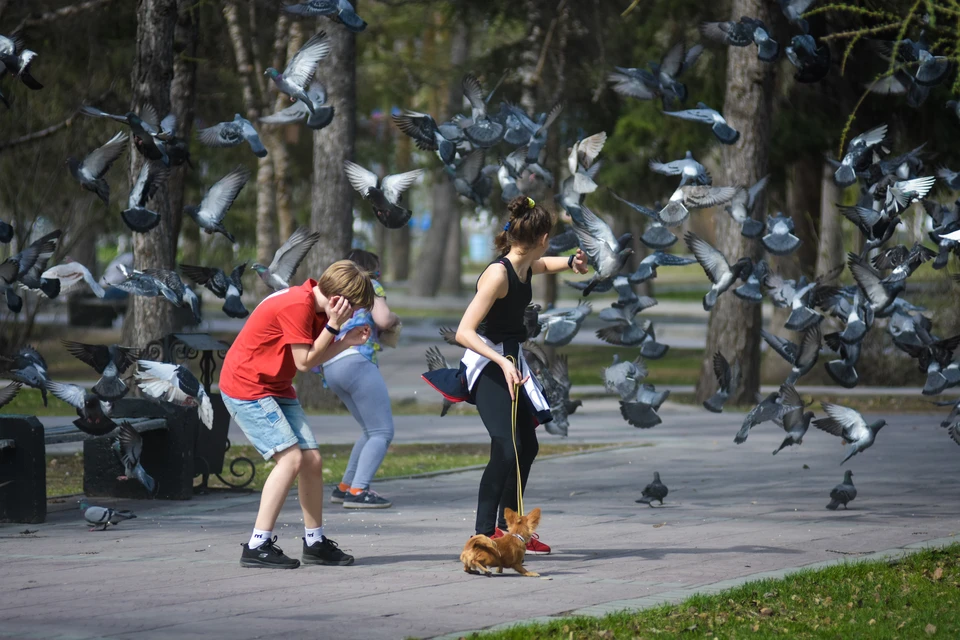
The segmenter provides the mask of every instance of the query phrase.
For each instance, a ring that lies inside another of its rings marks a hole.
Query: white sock
[[[324,539],[323,530],[323,526],[313,529],[305,527],[305,534],[304,539],[307,546],[311,546],[322,541]]]
[[[256,549],[264,543],[272,539],[272,531],[254,529],[248,545],[249,549]]]

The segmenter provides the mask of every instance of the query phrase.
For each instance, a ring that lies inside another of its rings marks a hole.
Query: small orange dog
[[[508,530],[507,534],[495,540],[483,535],[475,535],[468,539],[460,558],[464,565],[464,572],[492,576],[491,567],[497,567],[497,573],[502,573],[503,568],[512,568],[523,576],[538,577],[538,573],[526,570],[523,564],[527,543],[540,522],[541,512],[538,507],[526,515],[521,517],[514,511],[508,508],[504,512]]]

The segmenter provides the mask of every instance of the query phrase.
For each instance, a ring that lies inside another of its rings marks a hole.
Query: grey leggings
[[[353,447],[342,482],[354,488],[367,488],[382,462],[394,434],[394,427],[388,390],[378,367],[361,354],[352,354],[323,366],[324,376],[328,385],[345,405],[361,427],[363,433]]]

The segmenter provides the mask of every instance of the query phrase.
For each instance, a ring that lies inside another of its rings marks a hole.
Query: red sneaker
[[[490,535],[490,539],[495,539],[503,537],[505,534],[504,530],[503,532],[498,526],[496,529],[495,527],[495,532],[491,537]]]
[[[544,543],[540,542],[538,534],[532,532],[530,541],[527,544],[526,549],[527,553],[531,553],[535,555],[546,555],[551,553],[551,548]]]

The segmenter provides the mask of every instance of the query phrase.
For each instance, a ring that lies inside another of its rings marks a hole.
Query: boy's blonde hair
[[[374,288],[369,274],[357,264],[349,260],[340,260],[329,266],[318,279],[318,286],[321,292],[328,298],[339,295],[347,299],[354,308],[372,308],[374,301]]]

